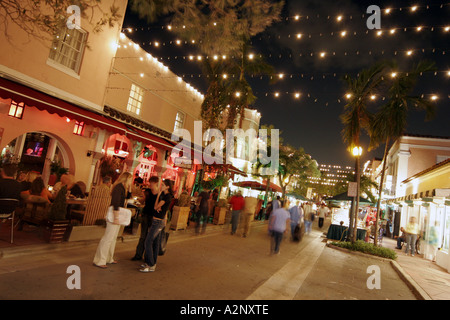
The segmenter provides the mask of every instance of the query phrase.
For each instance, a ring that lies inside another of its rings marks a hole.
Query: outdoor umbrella
[[[346,191],[342,193],[326,199],[328,201],[352,201],[353,199],[353,197],[348,196]],[[362,197],[361,196],[359,201],[360,203],[371,204],[371,201]]]
[[[255,190],[264,191],[266,190],[266,186],[267,186],[266,182],[262,183],[255,181],[244,181],[240,182],[236,182],[232,184],[239,187],[248,188],[250,188]],[[274,192],[282,192],[281,188],[278,186],[272,183],[270,183],[269,187],[269,191]]]
[[[305,197],[301,195],[294,193],[290,193],[286,195],[292,197],[293,197],[297,199],[297,200],[306,201],[313,201],[309,199],[308,199]]]

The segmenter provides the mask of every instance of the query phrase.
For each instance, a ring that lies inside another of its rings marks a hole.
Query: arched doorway
[[[66,168],[68,173],[75,174],[75,159],[69,147],[65,141],[59,137],[51,133],[43,131],[34,131],[25,133],[17,137],[8,143],[1,151],[1,158],[10,156],[19,161],[19,169],[22,171],[33,171],[39,173],[47,184],[53,185],[57,179],[56,174],[59,174],[53,170],[58,167],[62,168]],[[51,177],[52,173],[56,176]]]

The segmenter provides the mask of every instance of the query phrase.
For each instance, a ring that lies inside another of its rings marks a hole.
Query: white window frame
[[[186,116],[186,114],[180,111],[178,111],[176,115],[174,126],[174,132],[178,129],[183,129],[184,127],[185,120]]]
[[[47,61],[47,64],[69,74],[79,75],[87,40],[87,32],[80,28],[69,29],[66,27],[55,36],[51,46],[49,57]],[[76,39],[74,44],[71,39]]]
[[[132,84],[131,86],[130,93],[127,105],[127,111],[131,112],[137,115],[140,115],[141,110],[143,101],[144,89],[138,86],[139,85]]]

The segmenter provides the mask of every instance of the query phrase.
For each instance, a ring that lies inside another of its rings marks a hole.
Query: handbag
[[[131,210],[125,208],[119,207],[119,214],[118,221],[120,225],[127,226],[130,224],[131,220]],[[114,210],[112,205],[108,209],[106,217],[106,221],[112,223],[114,223]]]

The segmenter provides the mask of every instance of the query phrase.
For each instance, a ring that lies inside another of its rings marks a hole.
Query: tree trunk
[[[383,165],[381,175],[380,183],[378,193],[377,209],[376,218],[376,222],[374,240],[374,245],[377,246],[378,244],[378,234],[379,230],[378,226],[380,214],[381,199],[382,193],[385,174],[387,156],[389,149],[389,138],[387,138],[385,148],[383,159]]]

